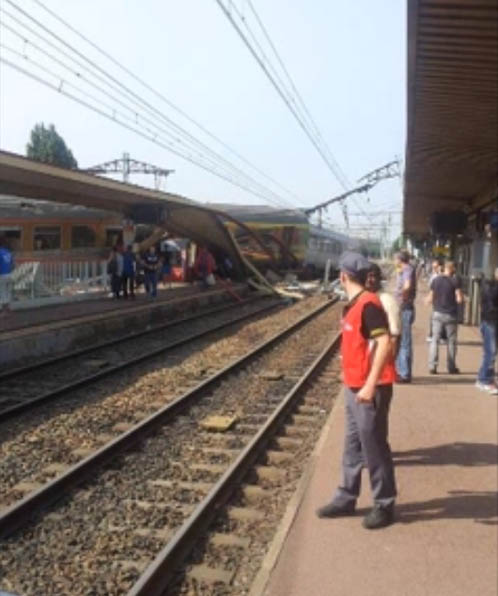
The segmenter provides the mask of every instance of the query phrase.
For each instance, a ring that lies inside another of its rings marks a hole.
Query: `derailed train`
[[[360,250],[362,245],[359,240],[340,233],[311,224],[303,211],[295,210],[276,209],[267,206],[233,205],[222,204],[214,206],[227,214],[226,224],[236,239],[244,255],[250,259],[259,269],[272,268],[287,271],[291,270],[312,275],[322,272],[325,268],[326,263],[329,258],[333,269],[337,269],[340,255],[345,249]]]

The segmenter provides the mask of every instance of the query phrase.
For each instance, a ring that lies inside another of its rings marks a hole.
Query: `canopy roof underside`
[[[462,209],[470,213],[484,202],[496,198],[498,170],[498,4],[496,0],[408,0],[408,96],[406,164],[404,184],[404,232],[418,236],[428,232],[430,215],[437,210]]]

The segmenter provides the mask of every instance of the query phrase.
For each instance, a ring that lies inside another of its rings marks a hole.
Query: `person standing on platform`
[[[107,262],[107,272],[111,277],[111,290],[114,298],[119,300],[122,285],[123,265],[123,256],[118,246],[114,246],[111,251],[110,255]]]
[[[146,252],[143,259],[144,273],[144,280],[146,292],[151,298],[155,298],[157,294],[158,271],[160,267],[160,261],[159,256],[156,251],[156,247],[152,244]]]
[[[412,346],[412,328],[415,318],[415,308],[414,303],[416,295],[416,277],[414,267],[409,263],[410,257],[408,253],[403,251],[396,256],[396,264],[398,271],[396,286],[396,297],[401,313],[401,332],[400,345],[396,363],[397,377],[397,381],[401,383],[410,383],[412,379],[413,349]]]
[[[342,476],[342,481],[330,503],[317,510],[318,517],[325,518],[353,515],[360,490],[361,476],[363,465],[368,468],[375,507],[363,519],[363,526],[368,529],[382,528],[392,523],[396,490],[392,457],[387,437],[388,429],[388,416],[395,376],[387,316],[377,295],[365,290],[364,286],[370,264],[361,254],[346,251],[340,258],[340,279],[349,299],[343,313],[341,350],[345,398],[346,421]]]
[[[463,296],[460,286],[460,281],[455,275],[455,264],[451,261],[447,261],[443,273],[432,281],[426,302],[433,305],[432,326],[432,339],[429,354],[429,374],[437,374],[439,351],[439,341],[444,331],[446,333],[447,341],[447,366],[449,374],[456,374],[460,372],[456,365],[457,339],[458,315],[458,305],[463,303]]]
[[[5,238],[1,235],[0,240],[0,316],[3,317],[10,313],[10,308],[12,289],[12,285],[11,274],[14,269],[14,259],[11,251]]]
[[[365,286],[366,290],[377,294],[388,319],[389,331],[391,338],[391,344],[393,359],[395,359],[397,355],[399,347],[399,340],[401,333],[400,309],[394,297],[382,288],[382,272],[378,264],[372,263],[368,272]]]
[[[429,289],[433,280],[437,277],[442,274],[442,270],[441,265],[438,260],[432,260],[431,270],[428,281]],[[427,342],[431,344],[432,338],[432,313],[431,311],[429,322],[429,332],[427,338]]]
[[[134,299],[135,295],[134,290],[135,286],[136,264],[136,257],[132,250],[132,246],[128,245],[123,255],[123,267],[122,282],[123,296],[126,300],[128,297],[128,291],[131,298]]]
[[[214,272],[216,268],[216,263],[214,258],[210,251],[204,246],[199,246],[199,251],[194,266],[194,273],[201,280],[202,286],[205,289],[215,284]]]
[[[480,329],[483,340],[483,356],[482,363],[479,369],[476,386],[479,390],[488,392],[492,395],[498,395],[498,390],[495,380],[495,367],[498,319],[498,267],[494,273],[494,280],[483,280],[481,284],[481,322]]]

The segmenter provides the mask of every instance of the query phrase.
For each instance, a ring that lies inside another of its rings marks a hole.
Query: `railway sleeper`
[[[201,564],[200,565],[196,565],[187,571],[187,577],[201,583],[212,584],[220,583],[230,585],[235,574],[235,570],[227,570],[216,567],[212,567]]]

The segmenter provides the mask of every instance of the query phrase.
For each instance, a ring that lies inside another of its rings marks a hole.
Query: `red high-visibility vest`
[[[344,385],[351,388],[362,388],[366,381],[371,367],[371,340],[365,338],[361,332],[363,308],[368,304],[373,304],[382,308],[380,300],[376,294],[364,291],[357,298],[355,302],[346,312],[342,320],[342,337],[341,348]],[[393,384],[395,380],[395,369],[392,355],[390,355],[381,372],[377,385]]]

